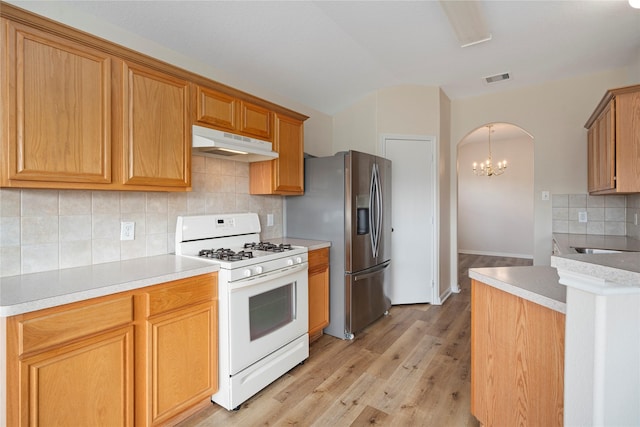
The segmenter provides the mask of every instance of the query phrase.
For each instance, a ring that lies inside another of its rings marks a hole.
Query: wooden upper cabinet
[[[250,136],[253,136],[259,139],[270,141],[273,141],[273,115],[271,111],[265,108],[241,100],[240,105],[239,133]]]
[[[2,146],[3,157],[1,182],[3,186],[36,187],[59,187],[74,188],[72,183],[103,184],[111,182],[111,74],[112,60],[108,54],[60,37],[55,36],[21,24],[1,19],[2,34],[7,35],[2,42],[2,95],[3,121]]]
[[[611,90],[607,92],[585,126],[588,130],[588,191],[593,194],[630,193],[640,193],[640,85]]]
[[[237,127],[238,103],[237,99],[229,95],[207,88],[194,84],[196,101],[194,110],[196,115],[195,120],[198,124],[207,125],[218,128],[222,130],[235,131]]]
[[[150,191],[154,186],[163,189],[190,187],[191,137],[189,99],[189,82],[149,68],[124,62],[122,69],[122,98],[123,102],[122,121],[122,150],[119,161],[122,166],[121,176],[124,185],[143,186]]]
[[[279,155],[278,159],[251,163],[250,168],[250,194],[259,194],[299,195],[304,193],[304,132],[303,121],[276,113],[275,122],[275,130],[274,149]]]
[[[227,131],[272,142],[273,138],[273,113],[268,109],[207,87],[195,85],[195,123],[216,128],[220,130]]]

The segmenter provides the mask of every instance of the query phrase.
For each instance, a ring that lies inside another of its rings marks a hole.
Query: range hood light
[[[219,151],[223,151],[235,154],[239,154],[244,155],[249,154],[248,152],[244,151],[234,150],[226,148],[218,148]]]

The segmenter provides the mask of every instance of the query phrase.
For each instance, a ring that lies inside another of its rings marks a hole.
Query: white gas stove
[[[176,239],[176,255],[198,258],[219,264],[218,284],[219,304],[219,390],[211,399],[227,409],[235,409],[246,400],[308,357],[308,252],[306,247],[273,244],[260,241],[260,225],[258,215],[253,213],[182,216],[177,218]]]

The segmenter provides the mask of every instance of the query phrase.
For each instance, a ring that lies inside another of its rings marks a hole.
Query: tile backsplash
[[[635,223],[636,216],[640,216],[640,195],[615,195],[593,196],[585,194],[557,194],[552,196],[552,206],[553,232],[560,233],[625,236],[640,238],[640,227]]]
[[[249,194],[249,163],[198,156],[192,156],[192,192],[176,193],[156,192],[8,189],[0,188],[0,277],[42,271],[60,269],[169,253],[174,251],[175,227],[176,217],[180,215],[238,212],[257,212],[260,217],[263,240],[282,236],[283,224],[283,198],[279,196],[255,196]],[[131,221],[135,223],[135,240],[120,241],[120,221]],[[266,227],[266,214],[274,214],[274,226]]]
[[[635,238],[640,240],[640,194],[636,194],[627,196],[627,208],[626,212],[627,222],[627,236]]]

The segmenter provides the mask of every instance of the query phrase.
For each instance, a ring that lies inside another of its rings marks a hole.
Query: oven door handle
[[[229,283],[229,288],[231,292],[250,286],[254,286],[269,281],[294,274],[299,272],[308,270],[308,262],[294,265],[281,269],[276,272],[269,272],[239,280]]]

